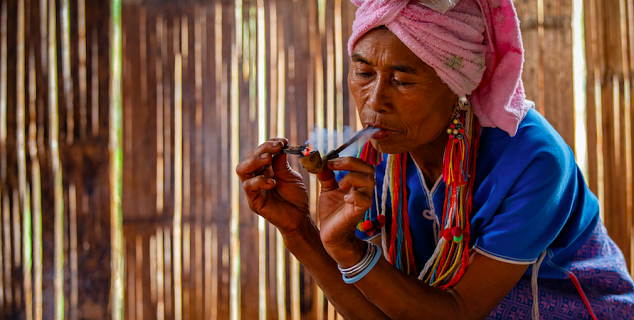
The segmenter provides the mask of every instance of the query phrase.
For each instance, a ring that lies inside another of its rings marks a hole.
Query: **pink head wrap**
[[[353,32],[348,43],[349,55],[353,52],[356,42],[367,32],[379,26],[384,25],[424,62],[433,67],[440,78],[459,96],[470,95],[474,110],[482,126],[499,128],[514,136],[520,123],[533,104],[526,101],[521,76],[523,61],[523,49],[517,16],[511,0],[460,0],[453,9],[443,14],[433,10],[415,0],[351,0],[358,8],[353,26]]]

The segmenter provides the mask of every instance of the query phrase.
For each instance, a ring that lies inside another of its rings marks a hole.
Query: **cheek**
[[[441,104],[425,99],[421,99],[420,96],[415,98],[402,100],[403,109],[400,116],[405,126],[407,126],[412,138],[418,140],[426,141],[437,135],[439,131],[444,129],[444,126],[450,117],[451,109],[445,107]]]

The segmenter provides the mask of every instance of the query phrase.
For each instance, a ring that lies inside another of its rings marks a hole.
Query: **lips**
[[[391,134],[395,132],[395,131],[387,127],[380,124],[368,123],[366,123],[367,125],[372,126],[381,130],[375,133],[372,137],[372,139],[379,140],[385,139],[389,137]]]
[[[385,139],[389,137],[392,131],[383,129],[374,134],[372,137],[372,139],[379,140]]]

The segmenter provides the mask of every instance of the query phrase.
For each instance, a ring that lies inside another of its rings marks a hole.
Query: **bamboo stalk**
[[[330,303],[332,302],[328,301],[327,308],[328,308],[327,312],[328,320],[335,320],[336,318],[336,312],[334,306]]]
[[[165,297],[164,274],[164,248],[163,250],[164,240],[163,229],[158,227],[157,231],[156,242],[156,256],[155,254],[157,269],[157,273],[156,277],[157,283],[157,296],[158,300],[157,307],[157,320],[165,320]]]
[[[315,43],[316,56],[315,63],[315,93],[316,101],[315,105],[317,129],[317,149],[325,153],[328,146],[324,144],[324,130],[325,126],[324,117],[324,109],[325,105],[324,94],[324,71],[322,51],[322,36],[325,35],[325,0],[317,0],[318,10],[318,18],[319,24],[318,33],[316,34]],[[315,124],[310,124],[311,128]]]
[[[328,145],[327,149],[330,150],[335,148],[335,115],[336,117],[335,108],[335,63],[334,40],[334,29],[330,26],[326,26],[326,51],[327,55],[326,60],[326,82],[327,92],[326,105],[327,123]],[[342,132],[337,132],[337,138],[339,141],[339,136],[342,136]]]
[[[92,136],[95,137],[99,136],[99,63],[98,36],[96,31],[93,31],[92,40],[92,45],[91,50],[92,54],[91,63],[92,61],[91,97],[91,122]]]
[[[277,103],[276,110],[277,114],[276,129],[276,137],[286,137],[286,131],[285,120],[286,112],[286,83],[285,79],[286,75],[286,64],[284,32],[284,28],[276,28],[277,32],[277,51],[276,68],[271,70],[277,70],[277,88],[271,88],[272,92],[277,90]],[[276,4],[276,1],[271,2]]]
[[[2,195],[2,225],[3,229],[2,231],[4,246],[4,285],[5,301],[7,308],[13,304],[13,288],[11,285],[11,268],[12,270],[11,260],[11,210],[8,192],[6,189]]]
[[[150,278],[150,285],[151,299],[152,303],[157,303],[157,310],[158,312],[157,293],[157,280],[158,282],[157,275],[158,271],[157,266],[157,252],[156,235],[151,235],[149,241],[149,256]]]
[[[157,104],[156,109],[157,119],[156,124],[157,130],[157,154],[156,173],[157,179],[156,183],[157,189],[157,201],[156,205],[157,215],[162,215],[164,206],[164,157],[165,157],[164,153],[163,128],[162,130],[163,122],[163,55],[162,44],[164,39],[163,34],[163,20],[162,15],[158,14],[156,21],[156,37],[159,48],[159,53],[156,58],[156,102]]]
[[[12,233],[13,237],[12,241],[14,246],[13,253],[14,255],[13,268],[18,268],[22,267],[21,255],[22,253],[21,249],[22,245],[21,227],[20,220],[21,222],[20,202],[19,189],[13,189],[12,196],[12,211],[11,215],[12,219]],[[16,287],[16,283],[11,283],[15,291],[14,294],[14,300],[15,306],[20,306],[22,302],[21,286],[18,284]]]
[[[539,67],[538,72],[538,89],[539,95],[537,103],[537,109],[542,115],[546,114],[544,109],[545,105],[544,88],[545,77],[544,72],[544,58],[543,49],[541,49],[538,56],[538,63]],[[537,0],[538,26],[538,44],[540,48],[544,48],[544,40],[545,36],[544,25],[544,0]]]
[[[260,67],[257,54],[258,50],[258,31],[257,6],[251,5],[248,7],[249,15],[248,21],[243,21],[243,26],[244,30],[243,35],[243,48],[249,48],[248,50],[244,50],[243,61],[244,74],[245,80],[248,76],[249,82],[248,86],[249,90],[249,98],[248,98],[250,109],[249,108],[250,121],[257,121],[258,105],[258,72]]]
[[[284,29],[282,23],[282,27],[278,27],[279,20],[276,19],[275,26],[278,41],[277,42],[277,91],[277,131],[276,136],[285,138],[286,134],[285,126],[286,100],[285,62],[285,52]],[[274,235],[275,259],[270,259],[276,261],[276,268],[275,272],[278,314],[278,319],[286,319],[286,304],[285,300],[286,286],[286,276],[285,272],[286,264],[285,258],[286,250],[281,233],[276,229],[271,233]],[[276,4],[270,12],[277,12],[276,0],[271,5]],[[291,137],[292,140],[296,137]]]
[[[139,14],[139,31],[140,37],[139,41],[140,67],[141,79],[140,83],[141,105],[145,108],[149,107],[147,102],[148,100],[148,75],[147,70],[148,66],[147,55],[147,19],[146,8],[145,6],[141,6]]]
[[[111,7],[112,22],[111,27],[111,70],[109,126],[110,181],[110,187],[111,197],[110,201],[111,241],[111,281],[112,285],[111,292],[112,309],[111,313],[114,320],[122,320],[124,315],[124,281],[125,263],[123,253],[123,240],[121,202],[122,164],[121,160],[122,154],[121,140],[122,132],[122,91],[121,84],[122,52],[121,47],[122,43],[121,32],[121,0],[113,0]]]
[[[54,279],[55,301],[55,320],[62,320],[64,317],[64,252],[63,215],[64,205],[63,200],[62,169],[59,155],[58,142],[59,131],[58,108],[58,98],[57,94],[58,86],[57,80],[56,19],[56,9],[55,0],[50,0],[48,7],[49,11],[48,18],[48,47],[49,107],[49,148],[51,157],[52,167],[55,205],[54,206],[54,239]]]
[[[231,183],[231,206],[230,229],[231,262],[230,277],[230,320],[237,320],[241,318],[240,301],[240,250],[239,227],[240,202],[239,197],[240,183],[236,174],[232,174],[230,179]],[[240,39],[242,39],[242,24],[238,22],[242,20],[242,0],[236,0],[234,10],[235,18],[235,38],[234,42],[235,50],[231,57],[231,99],[230,103],[231,109],[231,146],[230,150],[231,160],[231,168],[235,168],[238,164],[239,160],[239,124],[240,120],[239,113],[239,60],[242,56],[242,48]]]
[[[182,262],[183,264],[182,269],[183,277],[182,284],[182,298],[183,302],[182,303],[183,317],[185,320],[189,320],[191,311],[190,298],[191,290],[190,292],[191,274],[191,226],[188,222],[183,225],[182,238]]]
[[[191,146],[192,134],[181,133],[183,141],[182,160],[182,191],[183,193],[182,198],[183,202],[182,211],[184,219],[189,219],[191,215],[191,169],[192,165],[191,160]],[[186,15],[181,16],[181,52],[182,57],[181,62],[181,98],[183,94],[183,88],[182,83],[187,82],[188,74],[188,70],[187,66],[189,41],[188,34],[188,19]],[[181,128],[189,129],[191,126],[191,117],[188,106],[183,106],[181,100],[182,120],[182,124]]]
[[[267,97],[266,76],[267,78],[266,61],[266,27],[264,0],[257,0],[257,22],[258,28],[257,30],[258,60],[258,146],[267,140],[267,105],[266,103]],[[266,222],[263,217],[258,216],[258,277],[259,281],[258,286],[259,319],[265,320],[266,316],[266,249]]]
[[[270,118],[270,131],[272,136],[279,137],[281,136],[277,134],[279,132],[277,128],[279,124],[278,119],[279,110],[278,109],[278,74],[279,76],[278,67],[278,56],[277,52],[278,48],[278,39],[279,35],[277,25],[277,1],[271,0],[273,1],[269,1],[269,20],[270,28],[269,35],[270,43],[269,47],[270,53],[269,52],[270,68],[270,112],[269,116]],[[274,236],[274,233],[270,234]]]
[[[342,38],[342,4],[341,0],[335,0],[334,17],[334,33],[335,37],[334,41],[335,48],[334,52],[335,56],[335,99],[336,119],[337,141],[337,145],[343,144],[344,140],[344,125],[343,84],[343,46],[344,42]]]
[[[1,36],[0,43],[0,124],[0,184],[5,187],[7,172],[7,3],[5,0],[2,4],[2,11],[0,21],[0,32]]]
[[[24,0],[18,0],[17,25],[17,41],[16,85],[17,105],[16,120],[17,130],[16,134],[18,175],[18,195],[19,201],[14,201],[14,230],[16,237],[15,241],[16,247],[16,267],[20,262],[21,253],[24,257],[23,270],[23,280],[25,304],[25,316],[27,320],[33,319],[32,288],[32,275],[31,271],[32,265],[31,225],[30,199],[27,189],[26,160],[26,124],[26,98],[27,94],[25,84],[26,80],[25,27],[25,5]],[[20,209],[22,209],[22,239],[19,238],[20,233],[18,232],[20,225],[19,221]],[[22,252],[18,251],[22,242]]]
[[[227,91],[226,81],[223,81],[224,70],[225,66],[223,62],[222,51],[223,36],[222,31],[222,10],[223,12],[222,3],[218,2],[215,5],[214,29],[215,33],[214,37],[215,43],[215,74],[216,92],[215,90],[216,101],[215,105],[216,111],[216,118],[219,119],[220,135],[220,144],[221,150],[228,150],[228,130],[227,108],[224,107],[227,100],[226,90]],[[217,190],[217,188],[213,188],[215,194],[220,194],[220,197],[216,197],[217,200],[224,201],[228,199],[226,187],[226,179],[227,177],[226,172],[228,169],[226,158],[221,152],[220,166],[214,162],[214,172],[218,173],[217,167],[220,167],[219,177],[219,185],[223,186]]]
[[[206,175],[208,165],[206,161],[198,161],[199,172],[194,176],[195,180],[195,200],[196,224],[194,231],[195,283],[195,298],[193,304],[195,309],[194,316],[197,320],[204,316],[203,305],[203,273],[202,269],[204,256],[203,255],[203,245],[201,224],[204,220],[203,196],[203,182]],[[194,43],[195,77],[195,128],[196,136],[195,159],[204,159],[203,148],[204,135],[203,128],[203,94],[202,90],[203,70],[203,61],[202,55],[204,46],[204,52],[206,52],[205,42],[203,40],[203,26],[206,26],[206,10],[197,6],[195,15]]]
[[[301,319],[301,312],[300,305],[301,301],[300,282],[300,266],[299,262],[295,257],[291,261],[290,271],[291,285],[291,309],[292,319],[297,320]]]
[[[30,207],[25,205],[23,219],[23,243],[24,265],[23,271],[24,273],[24,281],[23,285],[24,289],[25,307],[25,320],[33,320],[33,294],[32,271],[32,248],[31,215]],[[26,181],[25,192],[23,198],[25,204],[30,202],[31,195],[30,194],[30,184]]]
[[[196,308],[195,313],[195,318],[198,319],[204,317],[205,304],[203,287],[206,274],[206,270],[203,270],[203,265],[205,264],[203,246],[203,236],[202,223],[198,223],[195,227],[195,255],[196,259],[195,261],[196,265],[195,266],[195,297],[196,295],[195,304]]]
[[[10,220],[10,202],[7,189],[5,190],[2,197],[3,240],[4,246],[3,250],[4,256],[3,260],[4,262],[4,287],[3,289],[5,297],[5,314],[7,308],[13,304],[13,289],[11,283],[12,276],[11,249],[11,244],[10,231],[11,227]]]
[[[171,128],[172,117],[171,110],[171,87],[169,73],[168,73],[171,67],[169,64],[170,58],[168,51],[168,34],[169,30],[168,26],[168,22],[166,18],[162,19],[163,38],[161,42],[161,53],[163,65],[160,67],[164,69],[163,76],[163,138],[164,164],[163,183],[164,193],[168,200],[171,200],[172,187],[171,182],[172,156],[171,141],[172,137]],[[177,38],[177,33],[174,31],[174,38]],[[166,307],[169,306],[169,301],[166,301]],[[174,47],[175,51],[178,47]]]
[[[632,147],[632,141],[634,132],[632,132],[632,117],[634,117],[632,113],[631,88],[632,83],[631,76],[629,72],[628,83],[626,87],[628,95],[625,113],[626,139],[626,172],[627,176],[626,197],[626,209],[631,217],[634,213],[634,182],[632,162],[634,157]],[[628,29],[629,59],[628,72],[634,68],[634,26],[632,23],[628,23]],[[631,229],[631,235],[630,248],[632,249],[633,253],[630,258],[630,274],[634,276],[634,229]],[[627,7],[627,21],[634,21],[634,4],[632,0],[628,0]]]
[[[70,253],[70,280],[71,284],[70,297],[70,309],[69,311],[71,320],[76,320],[78,317],[78,302],[79,296],[78,273],[77,234],[77,194],[75,185],[71,181],[69,188],[69,229],[70,237],[69,235]]]
[[[632,213],[632,164],[631,141],[632,137],[631,126],[631,93],[630,89],[631,77],[630,60],[628,42],[628,13],[626,4],[626,0],[620,0],[619,5],[620,18],[621,48],[621,56],[623,67],[623,89],[620,96],[623,101],[618,110],[618,114],[620,130],[615,132],[619,139],[615,147],[619,152],[616,157],[619,161],[623,160],[620,165],[619,176],[623,177],[622,172],[625,172],[625,183],[619,183],[621,196],[619,199],[620,205],[620,211],[624,211],[623,217],[627,225],[623,241],[626,245],[622,250],[629,264],[630,270],[634,270],[634,266],[632,262],[634,259],[632,240],[634,236],[632,225],[633,220]]]
[[[182,59],[183,63],[182,64],[184,69],[187,69],[187,62],[189,53],[188,32],[188,19],[186,15],[181,16],[181,27],[180,25],[181,34],[180,53],[181,51]]]
[[[73,95],[73,86],[71,74],[70,50],[71,46],[70,41],[70,9],[69,0],[61,0],[60,5],[60,16],[62,48],[62,57],[63,83],[66,108],[66,141],[68,144],[72,144],[74,137],[74,118]]]
[[[6,308],[9,303],[5,304],[5,292],[6,288],[5,287],[5,265],[9,264],[4,257],[3,252],[3,239],[0,235],[0,314],[4,315],[6,312]],[[2,215],[4,206],[4,199],[2,195],[2,189],[0,186],[0,219],[2,219]]]
[[[316,9],[317,5],[317,0],[312,0],[308,3],[309,9],[309,50],[311,53],[311,57],[310,61],[315,61],[309,70],[308,83],[307,87],[308,93],[307,129],[312,130],[319,122],[314,118],[319,118],[317,110],[323,110],[323,88],[316,85],[323,82],[323,70],[320,66],[321,56],[321,45],[316,18],[318,13]],[[316,219],[316,203],[318,188],[317,180],[313,175],[309,175],[309,182],[310,187],[309,198],[310,212],[313,212],[313,219],[319,224],[318,219]],[[323,291],[315,284],[313,290],[316,291],[317,303],[317,319],[324,320],[324,298]],[[323,125],[323,114],[321,118],[322,126],[317,125],[317,130],[318,134],[322,131]],[[323,141],[320,135],[317,135],[317,139]],[[320,147],[316,143],[313,147]],[[314,141],[314,135],[310,139]],[[296,260],[292,256],[291,261]]]
[[[127,274],[126,278],[127,282],[127,296],[128,300],[127,307],[128,314],[127,319],[136,319],[136,307],[135,303],[136,297],[136,289],[135,285],[136,279],[136,263],[135,259],[130,258],[134,253],[130,250],[126,250],[127,260],[128,261],[127,268]]]
[[[47,53],[49,52],[46,50],[48,41],[48,0],[39,0],[39,10],[40,17],[39,21],[40,25],[40,50],[41,56],[39,57],[42,68],[42,77],[46,78],[47,76],[46,68],[43,66],[47,66],[48,60]],[[41,142],[43,146],[43,140],[39,142]],[[42,128],[44,125],[42,122]]]
[[[206,287],[210,288],[209,301],[210,299],[209,308],[209,316],[205,319],[218,319],[218,265],[219,261],[218,256],[218,246],[217,225],[212,223],[211,227],[205,227],[205,239],[206,244],[205,248],[206,254],[206,266],[209,266],[206,269]]]
[[[38,136],[36,111],[37,109],[36,103],[37,91],[35,65],[35,59],[32,51],[30,56],[29,97],[29,114],[30,118],[29,129],[29,152],[31,164],[31,189],[33,205],[32,211],[33,225],[33,259],[34,273],[33,278],[34,288],[34,316],[35,320],[41,320],[43,316],[42,311],[42,305],[43,301],[42,294],[42,279],[43,274],[42,257],[42,236],[41,183],[40,168],[37,148],[38,144],[37,140]]]
[[[630,272],[634,274],[634,244],[631,243],[634,241],[634,230],[632,227],[633,217],[632,170],[632,155],[631,98],[631,67],[633,62],[631,60],[631,49],[628,45],[632,35],[630,34],[634,28],[630,25],[628,29],[628,18],[632,17],[631,1],[627,6],[625,0],[621,0],[620,3],[621,35],[622,33],[621,42],[622,52],[624,67],[624,90],[623,121],[623,136],[624,141],[623,148],[624,153],[623,157],[624,161],[625,181],[624,190],[624,204],[623,208],[625,209],[628,226],[629,240],[629,247],[623,251],[629,251],[630,259]]]
[[[143,320],[143,307],[144,309],[143,300],[143,253],[142,236],[137,234],[135,240],[135,268],[135,273],[138,275],[134,284],[135,286],[135,295],[136,297],[135,302],[136,316],[136,320]]]
[[[243,78],[248,80],[248,90],[249,94],[248,98],[249,106],[249,121],[253,122],[256,121],[258,108],[257,89],[257,74],[259,66],[258,64],[257,49],[258,44],[257,33],[257,6],[249,4],[248,9],[248,19],[242,22],[243,24],[243,35],[242,39],[243,43],[243,48],[249,48],[244,50],[242,58],[243,72]]]
[[[165,292],[165,309],[166,317],[171,318],[173,317],[172,312],[172,303],[173,299],[172,292],[172,259],[171,255],[172,251],[171,246],[171,233],[169,228],[165,227],[163,232],[164,236],[164,249],[163,253],[164,265],[164,276]]]
[[[175,159],[174,166],[174,205],[173,228],[174,237],[173,242],[174,279],[175,303],[175,319],[182,320],[182,278],[181,261],[182,237],[181,232],[182,225],[183,191],[183,138],[182,95],[182,56],[176,53],[175,62],[175,118],[174,123],[175,127],[174,132],[174,154]]]
[[[84,139],[87,135],[87,61],[86,63],[87,55],[85,11],[85,0],[77,0],[78,37],[77,46],[78,44],[79,66],[79,119],[80,123],[79,128],[79,133],[80,139]]]

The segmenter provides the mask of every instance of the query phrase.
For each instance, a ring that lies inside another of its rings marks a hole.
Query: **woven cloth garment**
[[[604,225],[600,222],[596,227],[588,240],[573,256],[570,271],[576,275],[589,301],[593,311],[598,319],[607,319],[622,320],[634,318],[634,288],[621,252],[613,241],[608,236]],[[540,319],[592,319],[571,279],[553,279],[539,278],[539,309]],[[513,289],[491,313],[487,319],[531,319],[531,313],[533,302],[530,277],[524,276]]]

